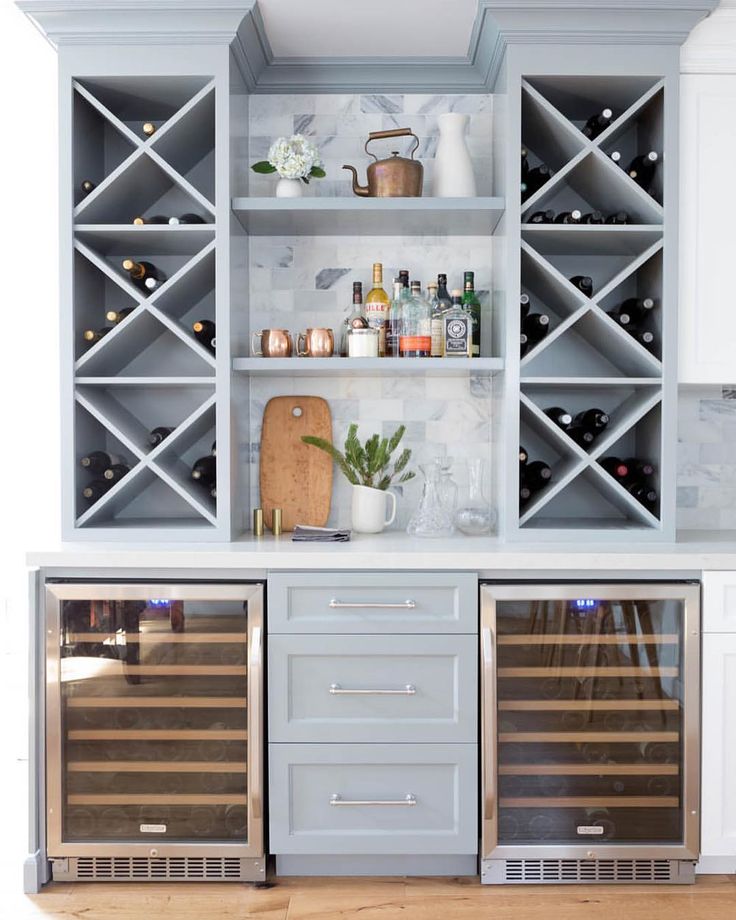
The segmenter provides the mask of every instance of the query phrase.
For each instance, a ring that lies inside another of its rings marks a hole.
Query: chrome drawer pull
[[[412,794],[407,794],[404,799],[398,800],[345,800],[338,794],[333,794],[330,798],[330,806],[414,806],[418,803],[416,797]]]
[[[364,603],[358,602],[354,603],[348,602],[342,602],[334,598],[329,601],[329,608],[334,609],[413,609],[417,606],[415,601],[409,599],[400,603]]]
[[[329,688],[330,695],[415,695],[417,691],[415,685],[407,684],[403,689],[357,689],[343,688],[340,684],[332,683]]]

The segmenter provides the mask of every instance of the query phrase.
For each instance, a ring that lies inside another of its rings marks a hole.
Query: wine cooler
[[[46,707],[47,785],[47,846],[54,879],[95,880],[264,880],[262,793],[262,677],[263,587],[255,584],[87,584],[47,583],[46,596],[47,636]]]
[[[589,584],[486,584],[481,587],[482,727],[483,764],[481,876],[485,883],[691,882],[699,848],[699,586],[685,583]]]

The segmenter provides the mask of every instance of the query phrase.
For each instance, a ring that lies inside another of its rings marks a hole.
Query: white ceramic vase
[[[465,135],[469,119],[467,114],[449,112],[438,116],[438,124],[440,135],[434,165],[433,196],[438,197],[475,197],[477,192],[472,162],[466,141]]]
[[[302,197],[304,184],[301,179],[295,179],[280,177],[276,185],[276,197],[283,198],[293,198]]]
[[[363,486],[352,485],[352,528],[355,532],[364,533],[379,533],[394,521],[396,513],[396,496],[391,492]],[[387,512],[387,503],[390,499],[392,504],[391,513]]]

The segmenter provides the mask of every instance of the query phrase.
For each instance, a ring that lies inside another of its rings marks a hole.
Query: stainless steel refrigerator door
[[[700,587],[692,584],[606,584],[482,585],[481,590],[482,802],[482,858],[630,858],[659,856],[671,859],[696,859],[699,851],[700,667]],[[578,700],[568,709],[568,699],[551,681],[585,685],[588,700]],[[641,731],[641,722],[624,731],[632,713],[638,719],[662,719],[656,727],[673,731]],[[632,750],[639,736],[645,739],[639,756],[620,756],[618,751]],[[668,630],[653,639],[652,620]],[[647,690],[647,681],[655,680],[658,691]],[[589,724],[564,725],[575,720],[583,717]],[[632,695],[633,678],[641,684]],[[528,818],[536,809],[536,826]],[[516,722],[501,725],[511,714]],[[657,707],[648,716],[646,706]]]

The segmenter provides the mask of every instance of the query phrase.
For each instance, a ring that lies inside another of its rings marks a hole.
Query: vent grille
[[[679,880],[676,861],[665,859],[601,859],[597,860],[555,859],[520,859],[505,859],[505,881],[509,883],[553,883],[576,882],[601,883],[624,883],[628,882],[665,883]]]
[[[79,857],[70,860],[70,874],[77,879],[93,881],[110,880],[120,881],[131,880],[182,880],[205,881],[239,880],[249,878],[242,860],[236,857],[185,857]]]

